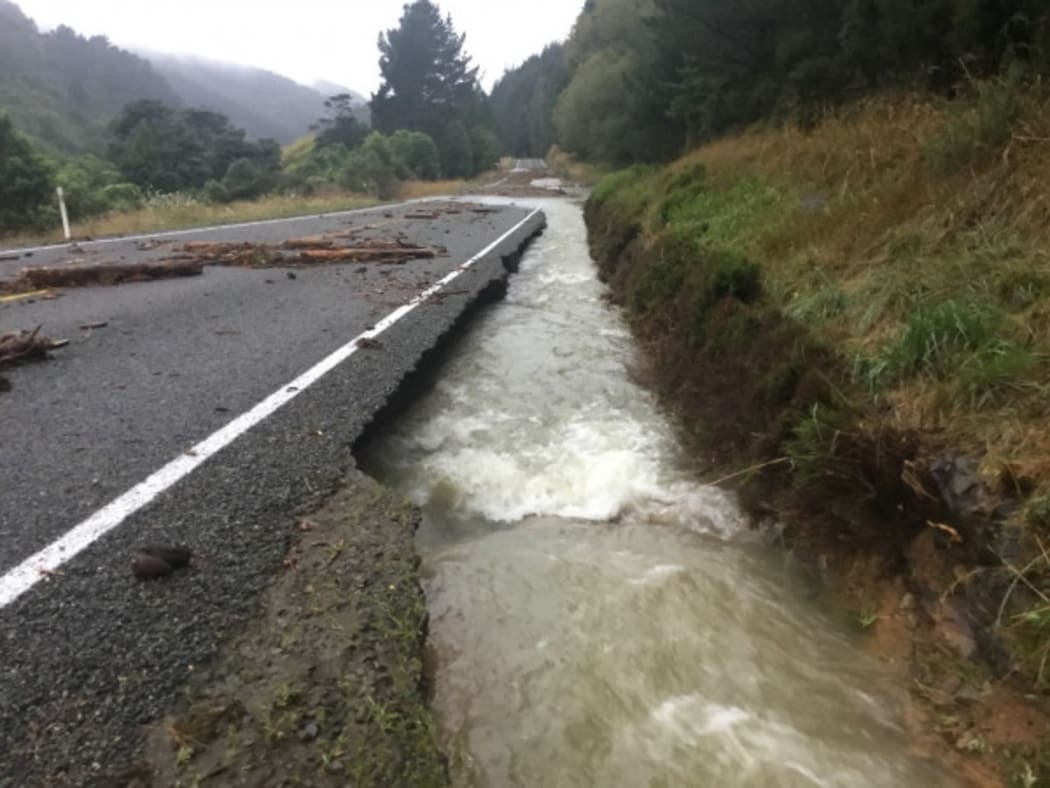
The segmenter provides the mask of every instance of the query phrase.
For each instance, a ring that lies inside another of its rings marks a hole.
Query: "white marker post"
[[[65,239],[68,241],[71,239],[71,233],[67,209],[64,198],[64,193],[62,187],[56,187],[57,194]]]

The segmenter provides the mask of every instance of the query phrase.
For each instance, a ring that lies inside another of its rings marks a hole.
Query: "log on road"
[[[204,266],[197,260],[171,260],[153,263],[84,265],[23,268],[9,287],[13,291],[24,289],[36,290],[55,287],[79,287],[95,285],[113,285],[128,282],[134,282],[202,275]]]

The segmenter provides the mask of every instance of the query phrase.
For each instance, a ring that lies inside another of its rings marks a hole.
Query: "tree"
[[[399,182],[396,156],[388,138],[378,132],[374,132],[369,135],[361,146],[350,153],[343,177],[343,185],[353,191],[373,194],[382,199],[388,199],[396,196]]]
[[[440,156],[436,143],[430,136],[421,132],[410,131],[402,129],[394,133],[390,138],[390,144],[396,158],[408,171],[411,176],[423,180],[436,180],[441,177]]]
[[[470,138],[473,156],[474,173],[484,172],[493,169],[499,161],[502,149],[501,142],[495,132],[487,126],[476,126],[470,129]]]
[[[210,181],[222,181],[236,162],[246,161],[259,172],[259,182],[266,181],[280,169],[281,153],[279,145],[273,140],[248,141],[243,130],[234,127],[223,114],[201,109],[177,110],[157,101],[137,101],[127,105],[111,124],[113,139],[109,154],[125,179],[139,187],[164,192],[199,189]]]
[[[440,138],[439,146],[442,152],[442,168],[445,175],[451,178],[466,178],[472,176],[476,171],[474,152],[471,137],[464,123],[460,120],[453,120],[445,128]]]
[[[222,184],[229,199],[233,200],[242,199],[251,199],[259,196],[266,191],[267,183],[266,173],[261,170],[251,159],[241,158],[231,163],[223,179]]]
[[[46,221],[47,215],[46,207],[52,198],[53,188],[51,177],[45,162],[24,136],[20,135],[7,115],[0,115],[0,233],[36,228]]]
[[[450,17],[442,17],[438,7],[428,0],[417,0],[404,6],[399,26],[380,35],[379,42],[382,85],[371,101],[374,128],[389,135],[401,129],[426,133],[434,139],[441,155],[442,169],[446,175],[471,175],[475,172],[468,128],[487,124],[485,101],[477,78],[478,70],[464,51],[465,37],[456,33]]]
[[[353,98],[350,94],[342,93],[331,97],[325,101],[324,105],[331,115],[320,119],[312,128],[317,132],[316,144],[320,147],[336,144],[344,145],[348,150],[357,147],[363,143],[369,132],[368,127],[357,118],[353,104]]]
[[[541,55],[531,57],[520,67],[507,71],[495,86],[490,97],[490,104],[503,151],[516,157],[533,158],[543,157],[555,142],[554,111],[558,99],[569,83],[570,74],[563,44],[555,44],[546,48]]]

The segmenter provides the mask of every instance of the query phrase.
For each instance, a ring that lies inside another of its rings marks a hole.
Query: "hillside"
[[[283,76],[263,69],[226,64],[194,57],[156,53],[142,52],[151,62],[155,70],[167,80],[183,104],[222,112],[238,127],[246,129],[250,137],[275,139],[282,144],[288,144],[307,133],[311,125],[325,113],[324,102],[332,93],[303,85]],[[366,99],[349,91],[363,104]],[[336,87],[335,92],[347,92],[345,88]]]
[[[133,53],[114,46],[104,36],[85,38],[64,25],[46,34],[10,0],[0,0],[0,111],[6,112],[21,130],[53,150],[65,153],[106,153],[108,123],[127,103],[141,99],[155,99],[175,107],[199,107],[222,113],[252,138],[272,138],[285,145],[304,135],[325,111],[324,100],[335,93],[350,92],[360,107],[360,120],[369,121],[366,98],[341,86],[325,83],[311,88],[264,69],[225,64],[194,57],[148,52]]]
[[[111,45],[105,37],[84,38],[65,26],[48,33],[40,33],[34,22],[23,14],[17,5],[6,0],[0,0],[0,109],[10,115],[18,127],[53,149],[68,152],[102,152],[105,147],[105,128],[110,119],[128,102],[145,97],[177,105],[178,97],[169,84],[143,59]]]

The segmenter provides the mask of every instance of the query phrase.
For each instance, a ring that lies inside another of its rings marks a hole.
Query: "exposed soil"
[[[422,659],[428,617],[423,594],[418,584],[414,537],[419,513],[401,498],[362,475],[356,474],[324,508],[299,522],[299,537],[284,561],[285,571],[265,596],[260,615],[228,643],[221,658],[192,680],[179,712],[151,729],[142,764],[128,778],[129,786],[321,786],[376,785],[435,786],[447,784],[446,764],[436,745],[426,695]]]
[[[1041,784],[1050,761],[1050,698],[1015,654],[1007,624],[1038,600],[1021,584],[1009,595],[1014,576],[1004,555],[1023,566],[1036,548],[1007,524],[1018,503],[1009,479],[986,480],[970,470],[979,464],[917,433],[899,430],[874,413],[834,412],[850,380],[835,352],[759,297],[687,283],[657,309],[646,312],[633,301],[664,285],[654,277],[640,281],[638,271],[650,274],[664,258],[660,243],[588,206],[592,250],[615,302],[625,305],[646,363],[638,375],[659,394],[682,428],[683,439],[702,477],[730,478],[755,523],[776,523],[785,545],[808,566],[864,632],[865,646],[894,669],[913,702],[908,717],[919,747],[940,756],[963,780],[973,785]],[[802,467],[804,447],[789,445],[801,420],[822,408],[835,415],[812,440],[811,467]],[[689,293],[688,287],[706,287],[715,300],[707,304]],[[785,445],[796,453],[787,463]]]

